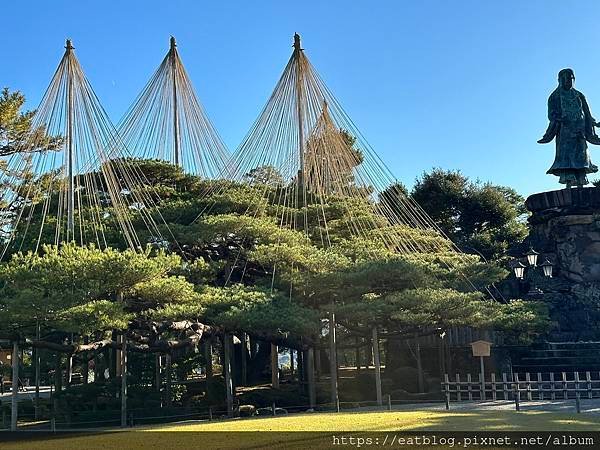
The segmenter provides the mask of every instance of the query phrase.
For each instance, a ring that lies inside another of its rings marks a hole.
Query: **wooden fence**
[[[524,374],[514,373],[512,377],[508,374],[502,373],[499,377],[493,372],[482,381],[480,374],[474,380],[470,373],[463,377],[457,373],[453,381],[446,373],[442,386],[442,390],[446,397],[447,401],[457,401],[514,400],[517,395],[521,401],[544,400],[563,400],[581,398],[600,398],[600,372],[591,372],[572,372]]]

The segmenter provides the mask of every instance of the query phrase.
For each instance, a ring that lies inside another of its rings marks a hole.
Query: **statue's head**
[[[574,80],[575,78],[573,70],[569,68],[566,68],[561,70],[558,74],[558,78],[559,84],[563,89],[568,90],[572,88],[573,86]]]

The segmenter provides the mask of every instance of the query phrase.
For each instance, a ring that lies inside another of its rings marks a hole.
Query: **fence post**
[[[449,409],[450,396],[450,392],[449,379],[447,372],[444,376],[444,389],[446,401],[446,409]]]
[[[503,392],[503,399],[505,400],[509,400],[509,394],[507,381],[507,377],[506,373],[503,372],[502,374]]]
[[[575,387],[576,397],[577,398],[580,392],[580,382],[579,373],[577,370],[574,374],[575,383]]]
[[[516,411],[520,411],[520,391],[517,383],[514,383],[514,393],[515,405],[515,409]]]
[[[576,412],[581,414],[580,392],[576,392]]]
[[[592,390],[591,379],[591,375],[589,371],[587,371],[586,374],[586,386],[589,400],[590,399],[592,399]]]
[[[483,356],[480,356],[480,378],[481,388],[480,401],[485,401],[486,399],[485,384],[485,380],[484,361]]]
[[[392,409],[391,394],[388,394],[387,397],[388,411],[391,411]]]
[[[55,417],[51,417],[50,422],[51,433],[52,432],[56,432],[56,421]]]
[[[467,374],[467,381],[468,397],[469,401],[471,401],[473,400],[472,393],[472,384],[471,373]]]
[[[565,372],[562,372],[562,377],[563,395],[563,399],[568,399],[567,383],[566,374]]]
[[[543,378],[541,373],[539,371],[537,374],[537,384],[538,400],[544,400],[544,399]]]
[[[556,395],[555,391],[556,385],[554,377],[554,372],[552,372],[550,373],[551,391],[551,400],[555,400],[556,399]]]
[[[462,396],[461,394],[462,388],[460,380],[460,374],[457,373],[456,375],[456,379],[457,401],[461,402],[460,401],[462,400]]]
[[[209,411],[208,409],[209,417],[209,421],[212,421],[213,419],[212,407],[209,406]]]
[[[493,371],[491,374],[491,378],[492,396],[492,400],[495,401],[497,400],[497,390],[495,373]]]
[[[272,412],[273,416],[276,416],[276,405],[274,401],[272,404]]]

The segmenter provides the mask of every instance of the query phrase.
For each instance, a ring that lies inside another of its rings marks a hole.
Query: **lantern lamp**
[[[515,276],[519,279],[523,279],[524,277],[524,272],[526,267],[522,262],[518,261],[513,265],[513,269]]]
[[[525,255],[530,266],[531,266],[535,267],[536,265],[539,253],[537,252],[531,247],[527,253]]]
[[[552,264],[547,257],[544,262],[541,265],[545,277],[552,278],[553,265]]]

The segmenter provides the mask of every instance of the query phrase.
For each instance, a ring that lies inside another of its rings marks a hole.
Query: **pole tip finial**
[[[302,50],[301,45],[301,38],[299,34],[295,32],[294,37],[294,42],[293,47],[297,50]]]
[[[67,50],[71,50],[75,48],[73,46],[72,44],[72,40],[69,38],[67,38],[65,47]]]
[[[173,49],[177,47],[177,45],[176,40],[174,36],[171,36],[170,39],[170,48]]]

